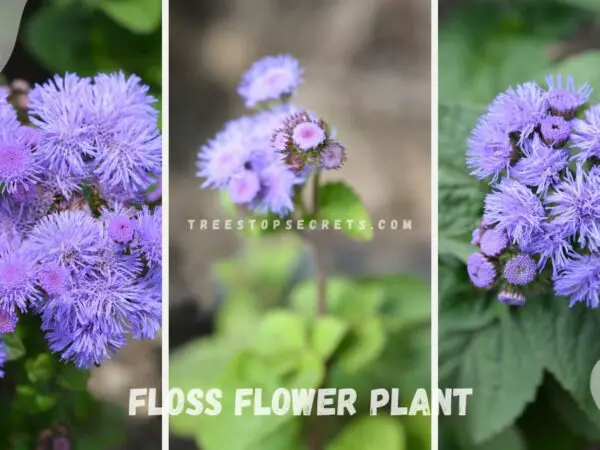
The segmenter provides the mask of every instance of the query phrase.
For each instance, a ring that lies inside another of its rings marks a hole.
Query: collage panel
[[[443,450],[498,449],[525,450],[552,449],[594,450],[600,441],[600,319],[598,315],[600,276],[599,236],[600,214],[600,181],[597,161],[600,154],[599,4],[595,2],[550,0],[525,2],[445,2],[439,6],[439,182],[438,201],[439,251],[439,384],[442,389],[452,386],[473,390],[464,415],[447,417],[442,406],[438,447]]]
[[[161,380],[160,333],[162,313],[162,209],[161,205],[162,141],[159,120],[162,88],[161,51],[161,0],[133,1],[84,1],[0,0],[0,412],[0,450],[161,450],[160,417],[151,417],[147,407],[129,412],[130,389],[149,389],[160,395]]]
[[[238,0],[194,2],[171,0],[169,24],[170,56],[169,172],[170,278],[169,320],[170,450],[255,450],[334,449],[430,450],[430,421],[427,397],[431,385],[430,273],[430,161],[430,3],[418,1],[355,0],[296,2],[281,0]]]

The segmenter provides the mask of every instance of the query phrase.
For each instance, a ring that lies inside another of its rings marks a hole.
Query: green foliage
[[[140,76],[144,82],[151,85],[156,95],[160,97],[161,75],[161,0],[90,0],[86,1],[64,0],[55,0],[49,2],[38,10],[30,20],[23,24],[24,30],[24,43],[30,52],[50,71],[59,73],[74,72],[82,76],[89,76],[101,72],[123,71]]]
[[[600,330],[597,313],[583,307],[568,308],[567,300],[533,292],[527,296],[527,304],[516,312],[497,302],[493,293],[487,294],[477,290],[469,283],[464,262],[474,248],[469,244],[471,232],[481,218],[483,197],[490,188],[469,175],[465,163],[466,141],[478,118],[495,95],[516,83],[534,80],[543,83],[545,75],[558,73],[573,75],[577,83],[590,82],[596,93],[593,102],[600,100],[597,94],[600,83],[597,68],[600,58],[596,51],[570,55],[554,62],[551,56],[557,42],[575,34],[597,2],[567,1],[534,1],[515,4],[487,1],[459,6],[440,26],[439,188],[439,241],[440,331],[439,344],[441,385],[473,387],[474,392],[468,403],[467,417],[442,419],[443,440],[440,449],[513,449],[517,450],[583,448],[583,442],[597,442],[600,437],[600,413],[590,394],[590,376],[593,366],[600,358]]]
[[[316,285],[312,279],[302,280],[303,245],[296,235],[288,233],[246,240],[247,249],[234,258],[217,263],[217,278],[224,288],[225,299],[217,317],[217,331],[214,335],[191,342],[171,356],[170,383],[181,388],[223,389],[222,413],[213,416],[205,414],[193,416],[183,414],[171,417],[171,428],[174,432],[193,437],[203,449],[255,450],[289,448],[293,450],[305,448],[303,442],[311,431],[309,418],[288,413],[282,416],[257,416],[252,414],[252,407],[246,408],[239,417],[234,414],[235,388],[262,388],[262,406],[270,406],[271,395],[278,386],[293,389],[326,387],[352,387],[358,390],[357,419],[332,421],[327,449],[345,448],[349,441],[359,448],[376,438],[383,448],[402,449],[409,441],[415,450],[429,448],[429,421],[368,416],[369,390],[376,386],[396,387],[409,385],[412,389],[429,383],[429,289],[423,281],[409,276],[394,276],[350,279],[336,276],[327,280],[327,314],[317,315]],[[403,384],[404,374],[417,374],[418,380]],[[397,366],[402,357],[406,357],[406,366]]]

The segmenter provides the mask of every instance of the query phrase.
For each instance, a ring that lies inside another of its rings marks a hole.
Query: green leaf
[[[50,409],[56,405],[57,401],[57,396],[54,394],[40,394],[35,395],[35,402],[37,407],[40,412],[46,411]]]
[[[348,330],[348,326],[344,321],[332,316],[325,316],[317,318],[313,326],[312,335],[312,347],[323,360],[326,360],[335,352],[345,336]]]
[[[57,381],[58,385],[66,389],[74,391],[86,391],[88,382],[90,376],[89,372],[84,370],[80,370],[75,367],[68,366],[61,368]]]
[[[365,317],[362,324],[351,333],[348,340],[340,351],[340,355],[336,362],[340,369],[350,373],[356,373],[373,361],[377,359],[385,347],[386,341],[386,335],[383,323],[378,317]]]
[[[537,358],[571,396],[580,409],[587,415],[589,420],[600,430],[600,412],[590,393],[590,379],[593,367],[600,358],[600,314],[595,310],[591,310],[584,305],[578,304],[571,308],[568,307],[568,300],[561,298],[538,298],[527,305],[522,311],[521,318],[534,354]]]
[[[13,361],[18,359],[22,357],[26,354],[26,350],[24,345],[22,341],[14,334],[7,334],[2,337],[5,344],[8,349],[7,361]]]
[[[97,7],[105,13],[119,24],[135,33],[149,33],[157,29],[161,23],[161,0],[102,0]]]
[[[365,318],[377,315],[384,300],[384,286],[376,283],[359,283],[340,276],[327,279],[326,292],[327,312],[353,324],[360,324]],[[290,303],[294,309],[309,317],[314,317],[317,312],[317,292],[316,283],[312,280],[306,280],[295,287],[290,296]]]
[[[329,220],[329,228],[342,231],[349,236],[357,240],[366,241],[371,240],[373,236],[373,227],[371,219],[362,202],[353,190],[348,186],[341,182],[331,182],[320,186],[318,196],[319,205],[318,220]]]
[[[89,12],[77,7],[60,8],[48,5],[43,7],[36,11],[35,15],[27,22],[25,29],[25,43],[31,53],[43,63],[46,67],[59,72],[71,71],[76,72],[80,75],[89,75],[94,69],[91,59],[88,55],[90,42],[89,32],[91,19]],[[83,59],[81,55],[87,55]]]
[[[258,327],[254,349],[263,355],[271,355],[275,353],[287,352],[299,352],[307,348],[308,341],[307,334],[307,323],[302,315],[293,312],[282,310],[277,311],[272,311],[267,313]]]
[[[49,354],[43,353],[32,359],[26,360],[25,366],[29,380],[33,383],[42,383],[48,381],[54,377],[56,366],[55,368],[54,360]]]
[[[595,0],[561,0],[565,3],[574,7],[580,8],[596,14],[600,14],[600,4]]]
[[[474,444],[481,444],[494,437],[514,423],[524,410],[527,404],[533,401],[543,376],[543,367],[534,356],[534,350],[528,343],[527,336],[518,322],[506,315],[503,320],[473,335],[470,346],[466,349],[460,372],[459,385],[473,389],[473,394],[470,398],[466,418],[468,428]]]
[[[330,444],[326,446],[326,450],[361,450],[372,448],[375,442],[377,450],[404,450],[406,447],[406,439],[404,427],[400,421],[391,417],[377,416],[358,418],[348,424],[345,428]]]
[[[517,427],[512,427],[505,430],[501,433],[490,440],[476,447],[474,450],[527,450],[527,445],[524,437]]]

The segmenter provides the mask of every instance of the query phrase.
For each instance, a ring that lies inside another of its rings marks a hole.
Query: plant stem
[[[327,302],[326,275],[324,266],[318,246],[310,233],[301,233],[310,251],[313,263],[317,294],[316,303],[316,318],[323,316],[327,313]],[[327,431],[322,419],[317,416],[312,416],[309,424],[307,437],[309,450],[324,450],[327,435]],[[313,176],[312,191],[312,215],[315,220],[319,212],[319,195],[320,173],[318,168]],[[326,387],[329,382],[329,374],[331,366],[331,359],[325,363],[325,372],[324,377],[319,389]]]

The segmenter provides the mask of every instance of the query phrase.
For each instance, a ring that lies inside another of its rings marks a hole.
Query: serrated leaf
[[[518,322],[507,315],[503,320],[473,335],[470,346],[466,349],[460,372],[459,382],[460,386],[474,389],[470,399],[466,419],[471,438],[475,444],[481,444],[494,437],[514,423],[524,410],[527,404],[533,401],[543,376],[543,368],[540,362],[532,356],[534,352]]]
[[[333,316],[323,316],[316,319],[313,325],[312,336],[312,347],[319,356],[326,360],[334,353],[345,336],[348,329],[347,323]]]
[[[318,218],[321,220],[328,220],[330,229],[340,230],[352,238],[363,241],[367,241],[373,238],[373,227],[371,219],[362,202],[355,192],[348,186],[341,182],[331,182],[320,186],[318,195],[319,207]]]
[[[330,444],[326,446],[326,450],[362,450],[372,448],[374,444],[378,450],[404,450],[406,447],[406,434],[402,423],[398,420],[390,417],[378,416],[372,416],[370,417],[358,418],[348,424],[342,431]]]
[[[149,33],[157,29],[161,23],[161,0],[102,0],[97,7],[104,12],[119,24],[135,33]]]

